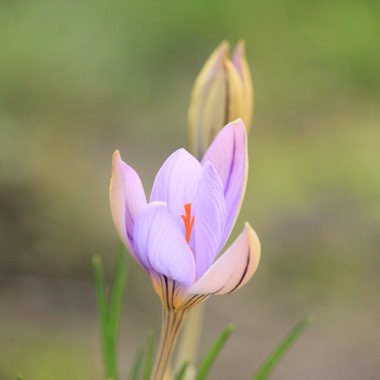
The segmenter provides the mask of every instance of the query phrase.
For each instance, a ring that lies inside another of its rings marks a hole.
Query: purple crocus
[[[260,255],[260,245],[257,236],[249,224],[245,223],[243,231],[225,253],[219,256],[234,226],[245,192],[248,166],[246,132],[243,122],[239,119],[227,125],[220,131],[200,162],[184,149],[179,149],[169,156],[157,173],[148,203],[140,178],[134,169],[122,161],[118,150],[113,155],[112,175],[110,189],[110,200],[112,215],[118,234],[135,259],[144,269],[151,279],[155,290],[161,299],[164,309],[178,311],[187,309],[214,294],[227,294],[239,289],[250,279],[258,266]]]

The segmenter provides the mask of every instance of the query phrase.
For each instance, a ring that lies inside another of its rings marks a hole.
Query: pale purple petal
[[[158,173],[155,179],[150,199],[150,201],[163,201],[167,203],[169,211],[178,216],[182,215],[184,211],[184,206],[186,203],[190,203],[196,191],[202,171],[202,165],[189,153],[183,149],[179,149],[172,154],[164,163]]]
[[[195,278],[195,263],[193,255],[189,246],[186,241],[182,232],[167,208],[166,202],[154,202],[146,206],[139,215],[135,223],[133,236],[136,250],[139,258],[148,271],[152,271],[164,275],[173,280],[185,286],[192,284]]]
[[[191,244],[194,250],[197,270],[196,275],[199,279],[210,266],[219,252],[221,243],[224,236],[224,232],[226,220],[226,209],[223,191],[223,185],[216,171],[210,162],[205,164],[193,204],[193,208],[194,221]]]
[[[220,177],[223,184],[227,213],[227,219],[225,233],[225,243],[233,227],[240,209],[245,191],[247,178],[248,166],[246,132],[243,121],[239,119],[225,126],[219,133],[205,154],[201,164],[205,164],[208,160],[212,163]]]
[[[235,241],[229,248],[209,269],[204,275],[187,290],[185,296],[189,297],[195,294],[225,294],[230,293],[240,288],[247,283],[257,269],[260,257],[260,244],[257,235],[247,222],[245,228]]]
[[[120,237],[132,254],[134,254],[133,249],[133,227],[136,218],[142,208],[146,206],[147,203],[142,183],[138,175],[134,170],[134,169],[122,161],[118,150],[113,154],[112,167],[112,174],[109,194],[112,217],[117,231]]]

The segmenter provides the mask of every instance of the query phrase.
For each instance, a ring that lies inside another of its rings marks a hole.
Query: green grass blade
[[[115,337],[117,336],[122,305],[124,290],[126,281],[127,269],[127,263],[126,256],[123,246],[119,251],[117,258],[115,274],[114,281],[112,286],[111,295],[108,313],[108,327],[109,329]]]
[[[142,364],[144,357],[144,351],[145,350],[141,349],[136,353],[136,356],[133,363],[128,379],[129,380],[138,380],[140,377],[140,372]]]
[[[180,368],[177,372],[174,378],[174,380],[182,380],[184,377],[189,364],[188,362],[185,362]]]
[[[116,376],[114,344],[112,342],[112,337],[110,334],[108,327],[108,307],[105,289],[105,287],[102,261],[100,256],[94,256],[92,260],[94,271],[96,298],[100,323],[100,329],[103,364],[106,378],[108,379]]]
[[[295,342],[300,336],[308,325],[310,321],[310,318],[306,318],[297,323],[297,324],[290,332],[280,343],[263,363],[256,374],[253,378],[253,380],[266,380],[275,367],[286,352]]]
[[[234,325],[229,324],[225,329],[209,351],[206,355],[201,364],[196,376],[196,380],[204,380],[206,379],[211,368],[218,355],[226,342],[232,333],[235,329]]]
[[[103,268],[102,261],[100,256],[96,255],[97,256],[93,256],[92,261],[94,273],[96,296],[99,317],[100,319],[100,325],[102,333],[106,331],[107,321],[107,304],[105,292],[104,281]]]
[[[151,378],[153,366],[153,336],[154,335],[150,334],[147,339],[147,341],[145,351],[145,359],[143,376],[143,380],[150,380]]]
[[[106,334],[105,338],[106,354],[107,358],[106,361],[107,375],[117,380],[117,347],[120,316],[122,307],[124,290],[126,280],[127,266],[126,257],[123,246],[119,250],[115,267],[115,272],[108,307],[106,319]]]

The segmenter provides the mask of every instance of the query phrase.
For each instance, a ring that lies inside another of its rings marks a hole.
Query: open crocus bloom
[[[186,309],[214,294],[226,294],[237,290],[249,280],[257,268],[260,256],[260,245],[257,236],[247,222],[242,232],[224,254],[218,257],[233,227],[239,211],[245,191],[248,167],[246,133],[243,122],[239,119],[224,127],[219,133],[200,162],[184,149],[177,150],[166,160],[156,176],[151,194],[149,204],[146,199],[142,183],[137,173],[128,165],[122,161],[118,151],[114,152],[110,190],[110,202],[113,219],[117,230],[123,242],[137,261],[149,275],[164,307],[170,310]]]

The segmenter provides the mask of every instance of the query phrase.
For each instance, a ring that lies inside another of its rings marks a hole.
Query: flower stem
[[[159,347],[153,372],[152,380],[163,380],[179,333],[181,329],[182,325],[187,313],[187,310],[168,310],[163,308],[163,315],[161,335]]]
[[[193,307],[189,310],[189,314],[186,319],[179,339],[177,356],[176,357],[174,369],[178,371],[185,362],[189,363],[189,367],[195,367],[195,362],[196,362],[199,343],[202,332],[204,312],[205,308],[205,304],[203,303]]]

